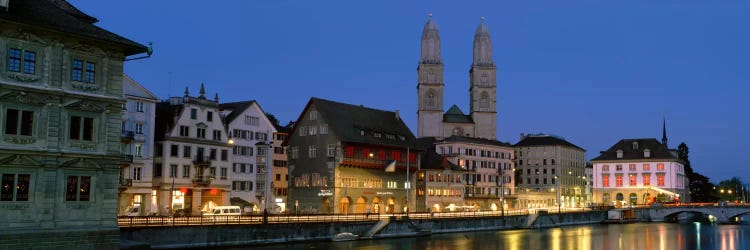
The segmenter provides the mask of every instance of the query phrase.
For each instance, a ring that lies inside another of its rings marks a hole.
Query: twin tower
[[[496,100],[496,67],[492,57],[492,45],[488,28],[483,19],[476,30],[473,45],[473,62],[469,71],[470,83],[469,89],[470,99],[470,112],[467,116],[454,104],[447,112],[443,113],[444,80],[443,65],[441,57],[441,45],[438,28],[431,16],[424,27],[421,42],[421,55],[417,70],[418,76],[418,137],[428,137],[445,138],[454,135],[495,140],[497,123]]]

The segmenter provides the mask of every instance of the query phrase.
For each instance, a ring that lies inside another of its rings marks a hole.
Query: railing
[[[211,176],[198,176],[194,178],[193,177],[192,181],[194,185],[199,186],[207,186],[211,184],[211,182],[214,178]]]
[[[121,133],[121,138],[124,140],[133,140],[134,138],[134,131],[124,130],[122,130]]]
[[[195,159],[194,160],[194,164],[199,165],[210,165],[210,161],[211,161],[210,157],[206,155],[196,155]]]
[[[121,155],[121,162],[124,163],[132,163],[133,161],[133,155]]]

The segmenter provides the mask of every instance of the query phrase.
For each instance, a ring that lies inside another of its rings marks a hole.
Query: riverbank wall
[[[349,232],[368,239],[423,236],[433,234],[490,230],[496,230],[555,227],[569,225],[600,223],[606,218],[606,211],[593,211],[589,212],[554,214],[540,214],[488,217],[411,219],[407,217],[391,217],[385,221],[355,222],[320,222],[316,223],[258,224],[168,227],[145,227],[121,228],[120,233],[122,245],[120,249],[174,249],[257,245],[281,243],[317,241],[329,241],[337,234],[344,232]]]

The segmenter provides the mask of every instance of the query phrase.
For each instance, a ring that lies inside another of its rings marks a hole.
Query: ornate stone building
[[[496,139],[497,116],[496,107],[496,67],[492,55],[492,44],[488,28],[483,19],[475,31],[473,50],[473,61],[469,74],[470,114],[466,115],[454,104],[447,112],[443,113],[444,103],[443,104],[444,88],[443,64],[441,57],[441,45],[438,28],[434,21],[430,18],[424,27],[421,42],[421,55],[417,70],[418,78],[417,90],[418,98],[418,137],[428,137],[445,138],[453,135],[491,139]]]
[[[99,249],[116,249],[119,245],[119,231],[116,220],[118,184],[120,170],[121,120],[123,100],[123,64],[127,56],[148,52],[146,47],[93,25],[99,20],[82,12],[64,0],[12,0],[2,2],[8,6],[0,6],[0,106],[0,174],[2,178],[0,197],[0,239],[7,240],[0,248],[17,249],[44,247],[75,248],[82,246]]]

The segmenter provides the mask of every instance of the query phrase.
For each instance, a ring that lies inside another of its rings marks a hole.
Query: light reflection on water
[[[536,249],[566,250],[617,249],[658,249],[662,250],[681,249],[698,249],[703,250],[722,249],[750,249],[750,230],[750,225],[717,225],[694,223],[677,224],[667,223],[637,223],[621,225],[589,225],[542,229],[491,231],[444,234],[436,234],[429,237],[385,239],[342,242],[320,242],[258,246],[232,249],[339,249],[378,250],[426,249],[443,250],[468,249],[506,249],[513,250]]]

